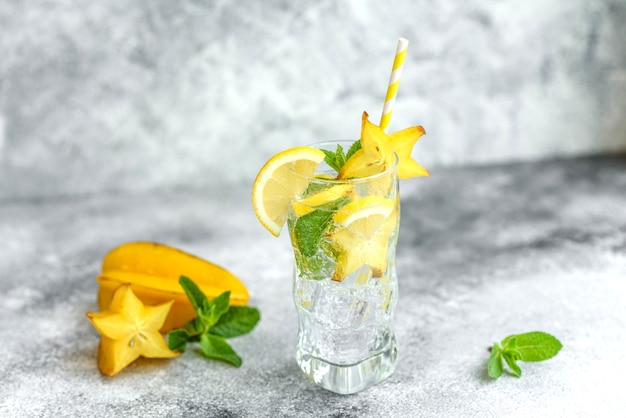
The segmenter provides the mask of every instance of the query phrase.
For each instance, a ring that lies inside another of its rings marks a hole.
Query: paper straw
[[[386,132],[391,118],[400,80],[408,44],[408,40],[404,38],[399,38],[398,40],[397,47],[387,91],[380,123],[380,128]]]

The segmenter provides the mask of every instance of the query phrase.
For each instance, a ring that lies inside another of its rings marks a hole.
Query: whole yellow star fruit
[[[185,323],[194,318],[196,314],[183,289],[179,284],[180,275],[191,277],[201,290],[211,299],[228,290],[231,292],[230,304],[241,306],[248,304],[249,293],[244,283],[229,271],[214,263],[167,245],[151,242],[127,242],[109,251],[103,259],[101,272],[96,279],[99,284],[98,301],[100,310],[108,310],[115,291],[121,284],[130,283],[134,293],[144,304],[155,305],[173,300],[174,302],[161,330],[163,332],[182,327]]]
[[[118,373],[128,365],[141,356],[151,358],[170,358],[178,356],[179,352],[169,350],[162,335],[159,331],[163,324],[174,301],[155,306],[145,306],[132,290],[130,284],[124,284],[119,286],[115,292],[108,310],[99,312],[87,312],[87,318],[101,335],[98,351],[98,365],[101,373],[107,376],[112,376]]]

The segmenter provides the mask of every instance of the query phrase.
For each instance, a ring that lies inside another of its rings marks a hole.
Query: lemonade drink
[[[399,221],[398,180],[395,163],[383,172],[369,177],[337,181],[322,163],[322,173],[307,179],[309,186],[290,204],[287,222],[294,252],[295,264],[293,279],[293,295],[299,318],[299,332],[296,353],[297,362],[305,374],[314,382],[329,390],[344,394],[360,391],[390,376],[395,368],[397,350],[392,324],[398,289],[395,265],[395,252]],[[323,149],[334,149],[335,144],[320,144]]]
[[[295,357],[301,369],[312,381],[331,391],[344,394],[358,392],[383,380],[393,373],[398,355],[392,324],[398,293],[395,258],[400,212],[398,180],[429,175],[428,171],[411,158],[412,147],[424,133],[422,126],[415,126],[387,135],[382,128],[370,122],[364,111],[360,139],[351,144],[326,143],[315,146],[300,146],[283,151],[270,158],[259,172],[253,186],[252,199],[256,215],[264,227],[276,237],[287,223],[294,253],[293,295],[299,318],[299,333]]]

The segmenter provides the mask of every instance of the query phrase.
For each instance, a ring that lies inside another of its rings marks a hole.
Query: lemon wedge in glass
[[[302,194],[307,187],[317,167],[324,158],[324,153],[320,150],[305,146],[300,146],[285,150],[271,157],[261,169],[258,174],[253,185],[252,194],[252,201],[255,214],[262,225],[274,236],[278,236],[287,219],[289,206],[296,196]]]
[[[338,252],[336,268],[333,277],[334,281],[341,281],[364,265],[368,265],[371,269],[374,277],[382,277],[386,270],[388,262],[388,253],[390,241],[395,235],[398,224],[398,210],[399,204],[397,199],[393,200],[377,196],[368,196],[356,200],[343,207],[334,215],[333,219],[338,226],[331,238],[335,247]]]

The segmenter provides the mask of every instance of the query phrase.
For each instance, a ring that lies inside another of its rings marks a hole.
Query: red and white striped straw
[[[403,37],[398,39],[397,47],[387,91],[380,123],[380,128],[386,132],[390,122],[397,93],[406,53],[409,41]]]

